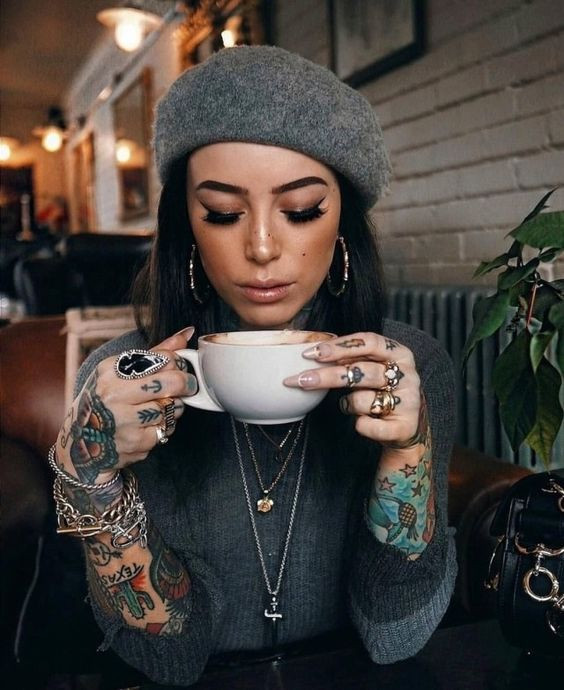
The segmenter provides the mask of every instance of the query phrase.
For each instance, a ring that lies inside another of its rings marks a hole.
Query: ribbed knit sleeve
[[[453,592],[457,569],[454,539],[447,525],[448,462],[450,458],[456,425],[453,368],[449,357],[436,341],[421,332],[395,322],[386,322],[386,334],[413,350],[428,407],[433,447],[433,477],[436,507],[436,524],[432,539],[418,559],[410,561],[394,546],[380,542],[369,529],[366,520],[366,512],[357,527],[349,580],[349,606],[352,619],[373,661],[380,663],[391,663],[411,656],[421,649],[438,625],[446,610]],[[371,488],[366,487],[366,498]]]

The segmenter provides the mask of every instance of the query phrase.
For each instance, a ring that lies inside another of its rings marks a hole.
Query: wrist
[[[393,468],[402,467],[406,464],[414,465],[419,463],[423,458],[425,447],[421,442],[406,448],[396,448],[384,446],[380,459],[379,468]]]

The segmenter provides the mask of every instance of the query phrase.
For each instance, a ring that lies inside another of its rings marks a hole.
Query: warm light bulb
[[[0,161],[4,162],[10,159],[12,151],[10,146],[8,143],[4,142],[0,142]]]
[[[221,36],[223,44],[226,48],[235,46],[236,37],[234,31],[226,29],[221,32]]]
[[[132,154],[132,147],[130,143],[124,140],[116,142],[116,148],[115,153],[116,159],[118,163],[123,164],[127,163],[131,160]]]
[[[143,38],[143,23],[134,17],[128,17],[116,23],[115,30],[115,40],[117,45],[123,50],[128,52],[132,52],[138,49],[142,42]]]
[[[63,135],[60,129],[54,126],[50,126],[44,131],[42,138],[42,145],[44,149],[50,152],[55,152],[61,149],[63,141]]]

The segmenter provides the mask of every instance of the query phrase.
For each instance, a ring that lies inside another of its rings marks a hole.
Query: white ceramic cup
[[[266,330],[219,333],[200,337],[198,341],[198,349],[177,350],[177,354],[191,363],[198,381],[199,389],[197,395],[181,398],[186,405],[206,410],[231,413],[238,421],[261,425],[286,423],[299,420],[320,403],[327,393],[327,389],[310,391],[284,386],[283,380],[304,370],[327,366],[314,360],[306,360],[301,356],[304,351],[322,341],[335,337],[330,333],[294,330],[272,331]]]

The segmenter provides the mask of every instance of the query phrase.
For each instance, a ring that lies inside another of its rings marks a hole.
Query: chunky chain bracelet
[[[87,514],[81,514],[69,501],[63,489],[63,481],[58,475],[55,480],[53,492],[58,522],[57,534],[66,534],[84,539],[106,532],[111,535],[111,543],[113,548],[126,548],[137,542],[145,549],[147,542],[147,518],[143,502],[140,498],[137,489],[137,481],[133,473],[127,470],[123,472],[124,480],[123,492],[120,501],[99,515]]]

